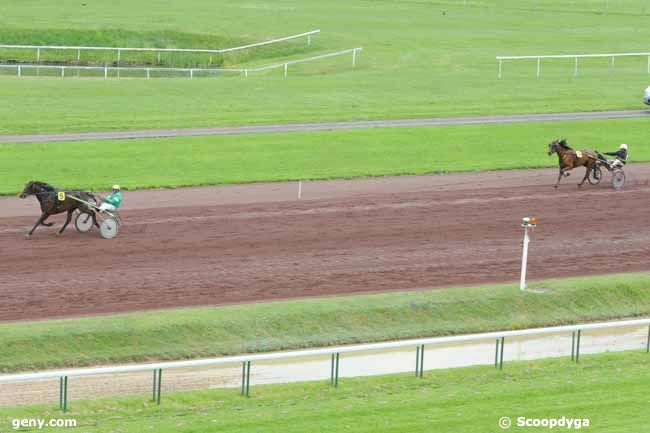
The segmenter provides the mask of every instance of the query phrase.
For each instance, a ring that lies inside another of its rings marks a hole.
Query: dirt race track
[[[647,224],[650,207],[650,165],[628,165],[628,183],[622,192],[614,191],[605,179],[603,185],[577,188],[577,171],[557,190],[551,188],[558,170],[535,170],[303,183],[302,200],[297,200],[297,183],[287,183],[155,191],[126,192],[122,215],[125,222],[117,239],[101,240],[97,231],[80,235],[71,224],[62,238],[54,235],[63,218],[57,215],[55,228],[40,227],[30,241],[23,237],[40,212],[35,199],[0,198],[0,320],[25,320],[187,306],[246,302],[301,297],[404,290],[518,280],[522,231],[519,225],[521,217],[535,214],[540,221],[530,248],[530,279],[650,270],[650,229]]]

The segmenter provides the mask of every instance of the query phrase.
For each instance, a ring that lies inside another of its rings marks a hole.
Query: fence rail
[[[498,78],[501,79],[503,75],[503,62],[513,60],[537,60],[537,64],[536,75],[538,79],[541,75],[541,63],[542,59],[574,59],[574,65],[573,72],[574,76],[577,76],[579,72],[579,59],[584,58],[610,58],[610,69],[613,73],[615,69],[615,59],[619,57],[647,57],[647,64],[646,73],[650,74],[650,53],[646,52],[642,52],[640,53],[621,53],[599,54],[577,54],[555,55],[536,55],[514,56],[497,56],[496,58],[498,62]]]
[[[210,53],[214,54],[225,53],[273,44],[300,38],[307,37],[307,45],[311,44],[311,36],[321,32],[319,29],[285,37],[235,47],[219,49],[199,49],[177,48],[158,48],[136,47],[112,47],[90,46],[64,46],[42,45],[12,45],[0,44],[0,49],[32,49],[36,50],[36,61],[39,62],[42,50],[66,50],[77,51],[77,60],[80,60],[81,51],[112,51],[117,52],[117,60],[120,61],[121,52],[175,52],[198,53]]]
[[[286,360],[296,358],[331,356],[331,384],[338,387],[340,354],[366,352],[413,347],[416,347],[416,376],[423,377],[424,346],[455,344],[486,341],[496,341],[494,365],[498,368],[503,368],[504,346],[507,338],[572,333],[572,344],[571,359],[579,363],[581,334],[586,331],[632,327],[648,326],[648,339],[646,345],[646,351],[650,352],[650,318],[643,319],[539,328],[419,339],[305,350],[193,360],[92,368],[71,369],[31,373],[4,375],[0,376],[0,383],[42,380],[59,378],[60,408],[65,411],[67,407],[67,398],[68,378],[75,377],[153,371],[153,399],[160,405],[161,393],[162,370],[205,367],[237,364],[242,363],[242,394],[248,396],[250,388],[250,372],[252,363],[262,361]]]
[[[116,75],[119,79],[121,71],[134,72],[141,72],[145,78],[151,78],[153,72],[169,72],[186,74],[190,78],[194,78],[197,74],[236,73],[242,74],[246,77],[251,73],[260,72],[273,69],[284,68],[284,76],[288,77],[288,66],[297,64],[310,62],[352,53],[352,67],[356,67],[358,52],[362,51],[361,47],[350,49],[303,59],[294,60],[276,64],[254,68],[177,68],[155,67],[140,67],[96,66],[54,65],[24,64],[0,64],[0,69],[15,69],[18,77],[23,77],[25,71],[34,68],[37,72],[41,70],[58,70],[61,77],[66,77],[66,71],[98,71],[103,72],[103,78],[109,78],[109,72],[116,72]]]

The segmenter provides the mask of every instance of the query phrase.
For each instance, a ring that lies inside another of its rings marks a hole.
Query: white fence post
[[[190,79],[194,78],[193,77],[193,69],[190,69]]]
[[[357,50],[355,49],[353,50],[352,61],[352,66],[355,67],[356,65],[356,56]]]
[[[146,73],[147,71],[146,77],[147,75],[147,79],[150,79],[150,70],[148,67],[147,69]]]
[[[107,76],[108,68],[106,67],[104,67],[104,77],[106,80]]]
[[[578,57],[575,57],[574,74],[574,76],[578,76]]]
[[[286,78],[288,74],[288,65],[286,62],[284,65],[284,77]]]
[[[23,76],[21,74],[21,67],[22,66],[18,65],[18,72],[17,70],[18,74],[18,78],[19,77]]]
[[[64,77],[65,75],[65,67],[62,66],[61,69],[61,77]]]
[[[307,44],[308,46],[311,45],[311,35],[308,35],[307,38]]]
[[[36,55],[37,53],[36,60],[38,62],[40,62],[40,48],[37,48]]]
[[[534,228],[536,225],[536,218],[523,218],[522,225],[521,225],[524,229],[524,234],[523,247],[521,268],[520,285],[520,290],[525,291],[527,287],[526,280],[527,269],[528,251],[528,247],[530,240],[528,232],[528,228]]]
[[[611,62],[610,66],[611,70],[610,72],[613,74],[615,71],[615,58],[613,55],[611,58]]]
[[[540,78],[541,66],[541,58],[538,57],[537,60],[537,70],[536,74],[537,78]]]
[[[503,60],[499,59],[498,68],[498,79],[501,79],[502,77],[502,61]]]

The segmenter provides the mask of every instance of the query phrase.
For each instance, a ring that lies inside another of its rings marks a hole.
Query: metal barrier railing
[[[135,72],[142,73],[144,78],[152,78],[152,73],[178,73],[190,78],[194,78],[200,74],[213,75],[219,73],[235,73],[242,74],[246,77],[251,73],[260,72],[275,69],[284,68],[284,76],[288,77],[288,66],[298,64],[310,62],[352,53],[352,67],[356,67],[358,53],[364,48],[358,47],[345,50],[302,59],[293,60],[281,63],[253,68],[170,68],[148,67],[125,67],[91,66],[57,65],[21,64],[0,64],[0,68],[7,69],[16,69],[18,78],[24,76],[26,70],[33,69],[37,71],[44,70],[57,70],[60,77],[66,77],[66,71],[97,71],[103,74],[103,78],[109,78],[109,72],[115,73],[117,78],[120,78],[122,72]]]
[[[409,340],[284,352],[181,361],[93,368],[74,369],[7,375],[0,376],[0,383],[5,383],[59,378],[59,408],[65,412],[68,408],[68,378],[75,377],[153,371],[153,399],[157,404],[161,403],[162,370],[242,364],[241,395],[250,396],[250,381],[251,367],[254,362],[281,360],[310,357],[330,356],[330,386],[339,387],[340,354],[365,352],[412,347],[416,347],[415,375],[422,379],[424,368],[424,350],[425,346],[486,341],[496,341],[494,364],[495,368],[503,369],[504,361],[504,347],[507,338],[572,333],[571,360],[577,363],[580,358],[581,335],[584,331],[632,327],[648,326],[648,334],[645,350],[650,353],[650,318],[632,320],[517,330]]]
[[[40,62],[42,50],[52,50],[77,51],[77,56],[76,60],[80,61],[82,51],[112,51],[117,53],[117,62],[120,62],[122,52],[157,52],[160,56],[160,53],[167,52],[202,53],[220,54],[248,49],[268,45],[274,44],[305,37],[307,38],[307,44],[311,45],[311,36],[321,32],[319,29],[285,37],[235,47],[219,49],[199,49],[177,48],[127,47],[78,46],[31,45],[12,45],[0,44],[0,49],[31,49],[36,50],[36,61]]]
[[[626,53],[604,54],[596,54],[544,55],[507,56],[497,56],[496,58],[498,62],[498,77],[500,80],[503,76],[503,62],[507,60],[537,60],[536,76],[538,79],[541,75],[541,59],[574,59],[573,75],[577,76],[579,72],[579,59],[584,58],[610,58],[610,71],[614,73],[615,67],[615,58],[622,57],[647,57],[646,73],[650,75],[650,53],[644,52],[646,53]]]

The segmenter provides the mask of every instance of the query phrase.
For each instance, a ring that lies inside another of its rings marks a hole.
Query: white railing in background
[[[120,78],[120,71],[135,71],[143,74],[142,77],[151,78],[153,72],[167,72],[187,74],[187,77],[194,78],[197,74],[236,73],[242,74],[246,77],[251,73],[260,72],[273,69],[284,68],[284,76],[287,77],[288,73],[288,66],[291,65],[310,62],[341,55],[352,54],[352,67],[356,67],[358,52],[362,51],[361,47],[350,49],[308,58],[289,61],[271,65],[253,68],[170,68],[148,67],[119,67],[97,66],[53,65],[25,64],[0,64],[0,68],[9,69],[16,69],[17,77],[23,77],[25,70],[34,69],[37,71],[44,70],[58,70],[61,77],[65,77],[67,70],[79,72],[83,70],[92,71],[98,71],[102,72],[104,78],[109,78],[109,72],[116,72],[116,77]]]
[[[270,361],[331,355],[331,384],[338,387],[340,354],[378,351],[416,346],[416,376],[423,377],[424,346],[457,344],[490,340],[496,340],[494,367],[502,368],[505,338],[573,333],[571,359],[579,362],[581,333],[585,331],[632,327],[648,326],[648,338],[645,351],[650,352],[650,318],[642,319],[528,329],[419,339],[335,347],[307,350],[216,358],[107,367],[74,369],[7,375],[0,376],[0,383],[41,380],[60,378],[60,408],[65,411],[67,407],[67,386],[69,377],[75,377],[153,371],[153,399],[160,403],[162,370],[203,367],[242,363],[242,382],[241,391],[243,395],[249,396],[251,363],[258,361]]]
[[[82,51],[113,51],[117,53],[117,62],[119,63],[122,52],[157,52],[159,55],[163,52],[209,53],[216,54],[243,50],[287,41],[300,38],[306,37],[308,46],[311,44],[311,36],[320,32],[318,29],[312,31],[271,40],[235,47],[219,49],[196,49],[174,48],[152,48],[130,47],[109,47],[87,46],[59,46],[37,45],[12,45],[0,44],[0,49],[32,49],[36,50],[36,61],[40,63],[41,51],[46,49],[55,50],[68,50],[77,51],[77,61],[80,60]]]
[[[610,71],[614,73],[615,67],[615,58],[620,57],[647,57],[647,65],[646,72],[650,75],[650,53],[646,52],[644,53],[625,53],[603,54],[584,54],[552,55],[537,55],[515,56],[497,56],[496,58],[498,62],[498,78],[501,79],[503,75],[503,62],[513,60],[536,60],[537,62],[536,75],[538,79],[541,75],[541,59],[574,59],[573,75],[577,76],[579,72],[579,59],[584,58],[610,58]]]
[[[280,68],[284,68],[284,76],[286,77],[288,73],[288,66],[291,65],[309,62],[323,59],[352,53],[352,67],[356,67],[357,53],[364,49],[360,47],[356,47],[358,48],[349,49],[332,53],[330,53],[313,57],[304,59],[300,59],[272,65],[261,67],[254,69],[249,69],[244,71],[257,72],[274,69]]]

